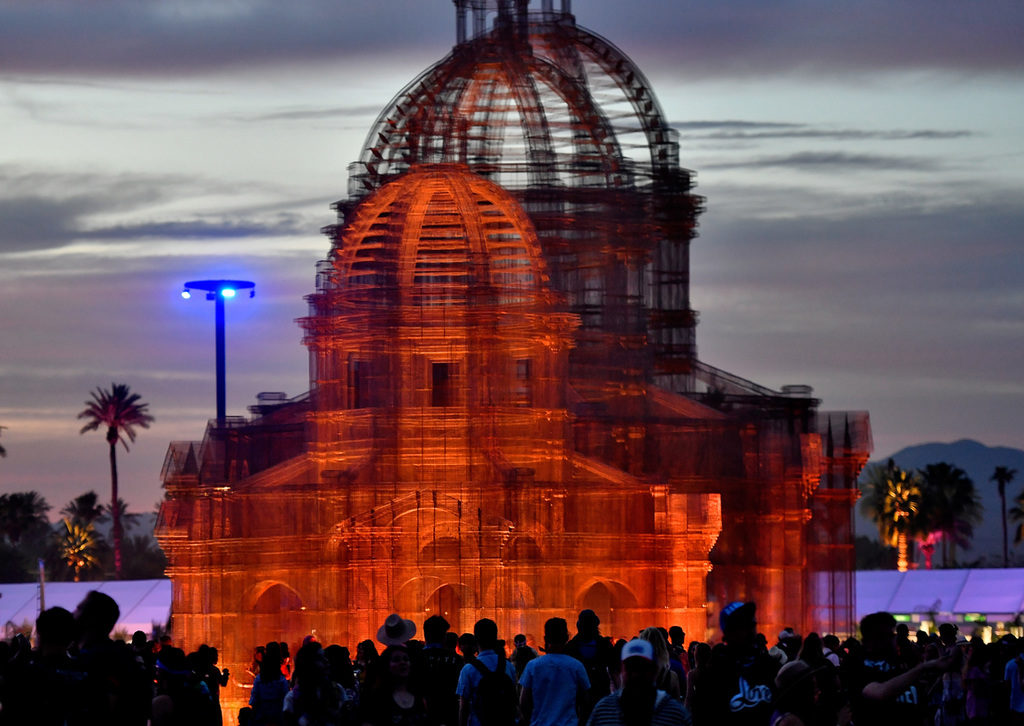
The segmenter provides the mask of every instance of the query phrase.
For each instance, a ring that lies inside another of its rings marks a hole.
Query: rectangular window
[[[431,363],[431,405],[437,407],[445,407],[452,406],[451,366],[450,363]]]
[[[349,376],[350,408],[356,409],[371,406],[369,386],[370,377],[369,362],[350,358],[349,365]]]
[[[530,359],[517,359],[515,363],[515,379],[513,393],[513,403],[518,406],[532,406],[533,402],[532,397],[532,367]]]

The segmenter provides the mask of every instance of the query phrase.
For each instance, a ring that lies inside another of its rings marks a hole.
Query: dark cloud
[[[173,175],[148,175],[69,173],[26,169],[11,165],[0,166],[0,176],[6,180],[5,190],[0,190],[0,252],[16,252],[61,247],[79,238],[89,217],[98,213],[125,212],[145,207],[175,195],[185,193],[188,183],[185,178]]]
[[[158,0],[50,0],[43,2],[8,0],[0,5],[0,65],[6,72],[55,75],[166,76],[281,63],[360,58],[392,59],[404,55],[439,57],[452,45],[455,14],[450,3],[400,0],[299,0],[287,3],[259,0],[219,3],[187,0],[171,3]],[[578,23],[614,38],[624,49],[661,57],[682,74],[696,77],[775,74],[802,70],[812,74],[937,68],[958,71],[1019,72],[1024,66],[1024,6],[1015,0],[988,0],[982,3],[868,0],[844,5],[813,0],[782,0],[766,8],[762,0],[710,3],[693,0],[592,0],[575,8]]]
[[[799,129],[806,128],[806,124],[783,122],[772,122],[737,120],[699,120],[695,121],[686,121],[670,122],[671,126],[681,131],[739,129],[745,130],[756,129]]]
[[[85,4],[71,0],[51,0],[44,2],[9,2],[0,5],[0,67],[11,73],[123,76],[169,76],[282,63],[351,58],[364,55],[392,56],[428,43],[433,48],[444,48],[444,41],[453,38],[453,10],[440,3],[306,0],[284,3],[268,0],[213,3],[197,0],[166,2],[159,0],[99,0]]]
[[[89,206],[80,201],[64,201],[59,203],[54,200],[40,197],[18,197],[9,199],[0,199],[0,252],[18,252],[62,246],[72,240],[77,221]]]
[[[1024,5],[1014,0],[994,0],[982,3],[912,0],[895,3],[884,0],[861,0],[855,3],[825,3],[814,0],[783,0],[766,5],[760,0],[736,0],[726,3],[710,3],[693,0],[654,0],[644,3],[593,3],[576,11],[579,22],[600,32],[613,29],[615,42],[634,57],[672,65],[674,75],[696,79],[771,76],[792,72],[817,78],[829,75],[859,74],[869,83],[871,71],[945,70],[967,75],[990,72],[1014,75],[1024,68],[1024,45],[1018,41],[1024,32]]]
[[[125,224],[79,232],[75,234],[76,239],[123,240],[132,240],[152,238],[183,239],[232,239],[254,237],[270,237],[295,235],[309,233],[309,228],[299,224],[297,216],[289,215],[274,222],[264,223],[243,222],[234,220],[191,220]]]
[[[157,238],[176,239],[230,239],[316,234],[317,224],[303,222],[300,216],[290,211],[312,200],[286,200],[276,204],[253,208],[251,204],[202,217],[192,216],[182,219],[157,219],[97,225],[91,220],[100,216],[131,214],[135,217],[155,204],[171,200],[192,198],[209,193],[237,193],[237,186],[174,175],[114,174],[110,175],[28,171],[0,166],[0,173],[8,177],[11,189],[26,192],[5,198],[0,195],[0,253],[22,252],[58,248],[82,240],[126,241]]]
[[[937,169],[941,164],[933,159],[915,157],[861,154],[853,154],[841,152],[812,152],[808,151],[779,156],[754,158],[735,162],[720,162],[703,165],[705,169],[735,169],[777,167],[794,169],[867,170],[883,171],[898,170],[925,171]]]
[[[321,119],[332,119],[342,117],[373,118],[377,116],[381,109],[380,105],[352,105],[317,109],[313,108],[284,110],[246,116],[240,116],[233,119],[239,121],[261,123],[271,121],[301,121]]]
[[[712,121],[672,122],[671,126],[681,132],[683,138],[689,141],[711,139],[732,141],[739,140],[781,139],[848,140],[852,141],[867,140],[905,141],[910,140],[947,140],[976,136],[975,132],[962,129],[947,130],[925,129],[895,130],[831,129],[815,127],[805,124],[725,120],[720,122]]]

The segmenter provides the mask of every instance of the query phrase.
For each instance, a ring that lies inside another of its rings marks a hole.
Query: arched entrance
[[[285,584],[279,582],[270,584],[256,598],[251,607],[252,618],[251,639],[252,646],[264,644],[271,640],[288,642],[295,637],[302,634],[303,625],[302,621],[304,608],[302,600],[296,592]]]
[[[457,589],[450,585],[445,585],[432,592],[425,605],[425,616],[429,617],[436,614],[442,616],[449,622],[451,631],[458,633],[463,632],[461,620],[462,600]]]
[[[600,619],[602,635],[617,637],[635,635],[635,624],[631,622],[637,605],[636,598],[628,588],[618,583],[610,581],[598,581],[589,586],[578,600],[579,609],[589,609],[594,611]]]

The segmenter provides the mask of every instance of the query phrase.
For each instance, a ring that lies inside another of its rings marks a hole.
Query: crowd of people
[[[992,643],[961,635],[954,623],[941,624],[937,633],[911,632],[887,612],[874,613],[861,620],[859,639],[782,630],[772,644],[757,630],[755,603],[732,602],[719,615],[722,643],[688,642],[682,628],[647,627],[628,640],[613,641],[601,634],[599,617],[590,609],[579,612],[574,636],[563,617],[546,621],[540,653],[519,633],[509,647],[492,619],[477,620],[472,633],[455,634],[442,616],[428,617],[418,640],[416,623],[393,613],[372,639],[359,643],[353,658],[346,646],[320,644],[313,635],[306,636],[292,658],[286,643],[273,642],[257,647],[244,681],[251,686],[249,704],[236,715],[239,726],[694,726],[994,726],[1024,724],[1024,640],[1007,635]],[[128,643],[109,638],[119,615],[115,601],[92,590],[73,613],[58,607],[43,611],[36,622],[36,647],[22,636],[0,642],[0,725],[81,726],[221,726],[220,689],[228,683],[229,671],[219,669],[217,649],[204,644],[188,655],[166,636],[154,642],[138,631]]]

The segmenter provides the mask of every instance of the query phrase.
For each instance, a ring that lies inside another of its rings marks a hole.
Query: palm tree
[[[0,458],[2,458],[6,457],[6,452],[5,448],[1,445],[0,446]],[[0,426],[0,432],[1,432],[7,428],[6,426]]]
[[[918,473],[901,469],[890,459],[885,466],[875,465],[868,472],[865,495],[860,504],[862,514],[876,522],[881,540],[890,546],[897,546],[897,569],[902,572],[909,568],[908,538],[917,532],[921,498],[921,479]]]
[[[118,508],[123,525],[122,529],[126,531],[139,524],[142,518],[142,514],[130,511],[128,503],[124,499],[118,498]],[[109,508],[105,508],[98,520],[104,523],[110,518],[109,512]]]
[[[163,577],[167,564],[166,557],[153,537],[147,534],[128,536],[125,541],[124,562],[125,571],[132,579],[149,579]]]
[[[0,532],[7,537],[11,544],[17,546],[24,534],[48,524],[46,514],[51,508],[44,498],[34,491],[27,492],[16,492],[0,495]]]
[[[64,531],[59,537],[58,548],[61,559],[73,573],[75,582],[78,582],[83,571],[97,566],[99,561],[96,550],[97,544],[93,524],[85,524],[64,519]]]
[[[998,491],[1001,501],[1001,512],[1003,539],[1003,564],[1004,568],[1008,567],[1007,517],[1007,511],[1005,495],[1006,485],[1010,483],[1014,478],[1017,470],[1002,466],[997,466],[989,481],[996,481],[998,487]]]
[[[60,513],[73,522],[85,524],[94,524],[106,511],[104,506],[100,504],[98,495],[95,491],[91,490],[80,495],[66,504]]]
[[[943,567],[956,566],[956,547],[969,548],[974,526],[982,521],[982,506],[973,482],[962,469],[947,463],[929,464],[920,472],[923,480],[922,492],[921,525],[928,533],[936,533],[942,537]]]
[[[112,383],[109,390],[98,388],[91,394],[92,400],[86,402],[86,408],[78,415],[79,419],[87,419],[88,423],[81,429],[80,434],[106,426],[106,440],[109,446],[109,458],[111,474],[111,499],[112,533],[114,549],[115,577],[121,578],[121,539],[122,535],[116,459],[116,445],[119,440],[128,451],[128,445],[125,436],[131,441],[135,440],[135,427],[148,428],[153,419],[147,412],[148,404],[140,401],[140,395],[132,392],[127,384]]]
[[[1024,490],[1016,498],[1014,502],[1015,506],[1008,510],[1009,519],[1017,524],[1014,534],[1014,544],[1019,545],[1024,539]]]

